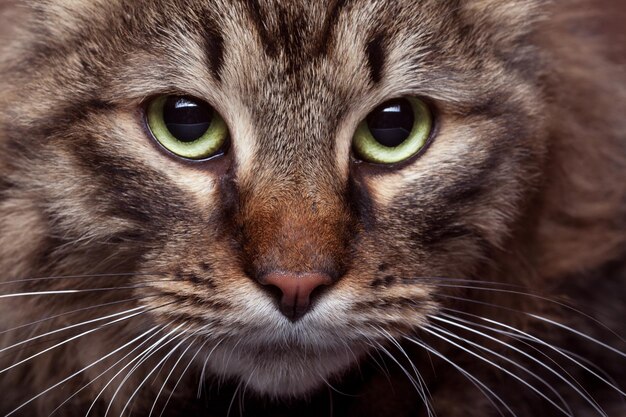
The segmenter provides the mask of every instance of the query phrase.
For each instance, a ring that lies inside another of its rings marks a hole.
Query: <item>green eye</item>
[[[148,125],[155,139],[165,148],[174,154],[184,158],[197,160],[204,159],[217,155],[222,152],[228,137],[228,129],[224,121],[212,107],[203,101],[188,96],[161,96],[149,103],[147,117]]]
[[[427,105],[421,100],[414,98],[401,98],[388,101],[377,107],[359,125],[353,138],[353,148],[358,157],[365,161],[383,164],[391,164],[403,161],[418,153],[425,145],[430,135],[433,122],[432,115]]]

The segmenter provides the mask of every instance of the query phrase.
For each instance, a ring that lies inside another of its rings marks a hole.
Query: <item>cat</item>
[[[0,56],[0,416],[435,416],[626,416],[626,347],[620,335],[626,334],[626,75],[621,38],[625,8],[619,1],[463,0],[342,0],[322,1],[230,0],[49,0],[4,4]]]

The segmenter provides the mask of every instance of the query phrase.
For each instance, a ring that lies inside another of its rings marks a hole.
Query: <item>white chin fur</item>
[[[234,351],[230,348],[219,348],[212,353],[206,367],[215,374],[225,377],[235,378],[243,382],[244,386],[260,395],[276,398],[287,398],[302,397],[323,386],[332,376],[342,373],[352,366],[365,353],[364,349],[356,348],[349,352],[345,348],[326,352],[316,352],[313,347],[309,353],[301,351],[295,352],[287,350],[264,354],[257,350],[241,350]]]

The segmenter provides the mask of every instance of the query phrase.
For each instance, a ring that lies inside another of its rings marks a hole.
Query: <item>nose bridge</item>
[[[283,172],[288,171],[290,175],[296,174],[310,174],[308,168],[323,168],[332,156],[335,141],[334,132],[337,122],[337,114],[341,112],[341,107],[329,99],[334,93],[320,85],[311,68],[290,74],[275,72],[259,89],[266,91],[273,91],[271,95],[263,97],[260,101],[255,103],[255,112],[254,117],[257,122],[257,134],[255,139],[259,146],[258,162],[262,164],[262,169],[275,168]],[[276,79],[281,79],[280,84],[276,86]],[[270,167],[264,163],[272,161]],[[311,88],[312,83],[315,87]]]
[[[244,253],[247,262],[257,275],[277,271],[296,273],[322,272],[334,277],[341,273],[346,257],[348,242],[348,229],[352,218],[346,203],[342,176],[335,175],[334,126],[326,117],[331,110],[324,103],[323,89],[302,90],[295,81],[296,75],[285,78],[285,88],[264,100],[256,107],[259,124],[255,139],[257,151],[253,162],[246,167],[246,178],[239,184],[240,196],[240,216]]]
[[[317,271],[324,272],[333,277],[339,275],[346,258],[346,249],[348,244],[347,231],[350,221],[350,216],[342,196],[322,180],[314,181],[315,172],[311,172],[307,177],[290,176],[277,178],[264,184],[259,183],[247,190],[241,209],[244,251],[256,274],[260,275],[274,271],[286,271],[294,273],[303,273]]]

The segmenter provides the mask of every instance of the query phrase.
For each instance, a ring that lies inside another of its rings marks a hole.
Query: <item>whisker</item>
[[[339,339],[342,344],[346,352],[350,354],[352,357],[354,361],[354,363],[358,363],[357,364],[360,362],[358,358],[353,349],[347,341]]]
[[[582,332],[570,327],[552,320],[535,314],[527,313],[527,315],[536,319],[553,325],[566,330],[570,332],[588,340],[613,352],[625,358],[626,358],[626,353],[623,352],[586,334]]]
[[[576,353],[560,347],[559,349],[563,352],[580,361],[586,363],[589,367],[593,368],[598,372],[602,374],[606,379],[611,381],[613,384],[617,385],[617,383],[607,372],[607,371],[602,368],[588,359],[583,357]],[[525,343],[529,345],[528,343],[520,338],[520,342]],[[626,397],[621,397],[622,401],[626,401]]]
[[[443,340],[498,369],[517,380],[521,383],[529,388],[539,396],[547,401],[558,410],[565,415],[570,417],[573,415],[571,410],[567,411],[543,393],[533,385],[525,381],[516,374],[479,354],[447,338],[444,335],[460,340],[470,345],[490,353],[495,356],[508,362],[529,374],[542,382],[545,386],[550,387],[547,382],[526,368],[514,361],[490,349],[477,344],[445,330],[439,326],[427,325],[421,329]],[[561,396],[560,399],[564,402]]]
[[[167,408],[168,405],[174,393],[182,380],[183,377],[186,373],[195,359],[209,341],[207,340],[200,346],[183,371],[180,376],[169,395],[161,412],[159,417],[162,417]]]
[[[206,372],[206,367],[209,360],[212,354],[225,339],[226,338],[221,338],[216,344],[207,355],[204,361],[202,369],[200,376],[199,385],[197,396],[199,398],[201,398],[203,384],[204,384]]]
[[[373,351],[377,354],[379,359],[381,363],[376,360],[370,352],[366,353],[369,357],[386,376],[391,385],[390,372],[384,358],[380,352],[379,348],[380,344],[377,342],[366,332],[361,331],[361,329],[354,325],[349,323],[348,325],[353,331],[357,333],[366,340],[366,344],[371,347]],[[360,365],[360,361],[355,357],[356,362],[360,375],[363,376],[362,371]],[[340,339],[344,345],[348,346],[348,342]],[[376,333],[378,333],[377,329],[372,327]]]
[[[233,355],[235,351],[238,347],[241,342],[241,339],[239,339],[234,345],[231,350],[229,355],[226,361],[225,367],[226,369],[229,368],[229,365]]]
[[[504,417],[502,411],[493,400],[496,400],[505,407],[508,412],[513,416],[517,417],[517,414],[511,409],[509,405],[505,402],[491,389],[476,377],[435,349],[425,343],[405,335],[405,339],[428,351],[446,362],[452,366],[473,383],[476,387],[494,407],[499,414]]]
[[[100,292],[105,292],[127,290],[149,287],[148,283],[175,281],[175,279],[168,279],[170,280],[148,281],[143,281],[141,285],[137,284],[133,285],[112,287],[107,287],[83,289],[72,289],[48,291],[24,292],[20,293],[6,294],[0,295],[0,299],[4,299],[26,297],[32,297],[52,295],[70,295]]]
[[[442,294],[436,294],[441,297],[490,307],[524,315],[554,325],[558,325],[557,323],[533,314],[531,313],[504,306],[482,301],[461,297]],[[564,326],[566,330],[583,337],[588,338],[601,346],[606,348],[623,357],[626,357],[626,353],[623,352],[615,348],[598,341],[583,333],[563,325],[558,326],[560,327]],[[626,343],[619,334],[616,333],[607,326],[598,320],[579,311],[570,307],[569,309],[587,318],[600,326],[618,338]],[[566,307],[568,306],[564,305],[562,306]]]
[[[158,295],[151,295],[149,296],[144,296],[132,298],[116,301],[100,304],[99,305],[86,307],[70,311],[47,317],[39,320],[1,331],[0,330],[0,335],[1,335],[35,325],[39,324],[59,318],[78,313],[119,304],[129,303],[134,301],[138,301],[144,299],[158,297]]]
[[[320,372],[316,372],[317,376],[322,380],[328,389],[342,396],[355,398],[358,396],[341,391],[332,385]],[[245,393],[245,388],[244,390],[244,395]],[[250,378],[248,378],[249,382]]]
[[[429,392],[425,382],[409,356],[406,352],[393,336],[383,329],[379,328],[378,330],[382,333],[384,337],[392,343],[403,355],[407,360],[411,366],[413,371],[417,378],[417,381],[413,380],[419,385],[419,389],[417,386],[416,388],[426,407],[428,416],[432,416],[431,406],[430,403],[429,398],[432,399],[431,393]],[[400,363],[392,357],[392,360],[402,368],[404,367]],[[403,370],[408,377],[408,372],[403,369]]]
[[[75,294],[87,292],[91,290],[59,290],[55,291],[44,291],[36,292],[16,293],[12,294],[0,295],[0,299],[12,298],[33,296],[50,295],[56,295]],[[93,291],[101,291],[105,289],[96,289]]]
[[[528,333],[506,324],[494,320],[453,309],[446,308],[444,309],[456,313],[472,317],[512,331],[516,334],[520,335],[528,340],[532,340],[533,342],[538,343],[554,351],[580,367],[591,374],[626,398],[626,393],[617,386],[606,379],[585,365],[563,352],[561,348],[544,341]]]
[[[159,334],[166,326],[156,326],[152,329],[158,329],[153,334],[134,348],[120,359],[106,369],[95,377],[90,379],[88,383],[84,385],[79,389],[72,394],[62,403],[58,406],[50,413],[48,417],[52,416],[52,415],[58,411],[73,398],[81,392],[86,389],[111,370],[116,366],[122,362],[145,344],[149,342],[152,338]]]
[[[559,348],[562,352],[580,361],[586,363],[589,367],[593,368],[605,378],[613,384],[613,385],[618,386],[617,381],[613,378],[603,369],[589,360],[585,358],[578,354],[563,348]],[[619,396],[620,402],[626,406],[626,396]]]
[[[447,316],[456,320],[461,321],[480,328],[488,330],[501,335],[509,337],[529,348],[539,353],[553,363],[579,387],[588,397],[592,401],[596,404],[597,403],[585,388],[562,366],[550,356],[531,343],[536,343],[542,346],[546,347],[545,342],[543,344],[535,340],[531,337],[527,337],[521,334],[508,331],[464,320],[453,316],[447,315]],[[569,355],[579,360],[579,361],[587,363],[590,367],[594,368],[599,372],[604,375],[605,378],[610,381],[612,385],[617,386],[616,382],[608,376],[607,372],[589,360],[560,347],[553,346],[549,346],[551,351],[555,351],[570,361],[573,360],[565,355]],[[621,398],[626,399],[626,397],[619,397]]]
[[[113,355],[131,345],[137,341],[145,337],[158,328],[154,327],[149,330],[127,343],[106,355],[95,361],[78,371],[52,386],[46,389],[40,393],[23,403],[12,411],[5,415],[5,417],[8,417],[14,414],[21,409],[47,393],[58,387],[89,369]]]
[[[381,354],[380,349],[380,344],[369,336],[364,332],[359,332],[361,336],[365,338],[367,342],[366,344],[372,348],[374,352],[376,352],[381,363],[370,353],[367,353],[368,357],[372,360],[386,377],[391,386],[391,375],[384,358]],[[354,326],[349,326],[356,331],[360,330]],[[372,329],[376,331],[376,327]]]
[[[483,280],[473,279],[453,278],[447,277],[416,277],[412,278],[404,278],[397,283],[405,285],[417,284],[430,283],[431,281],[438,282],[444,282],[470,284],[474,284],[487,285],[497,287],[510,288],[514,289],[515,288],[522,290],[527,288],[517,284],[494,281]]]
[[[146,355],[142,354],[143,358],[132,368],[119,385],[110,401],[105,413],[104,417],[107,416],[117,395],[123,386],[133,373],[150,357],[163,347],[183,334],[183,333],[178,334],[168,342],[162,345],[157,349]],[[179,341],[177,345],[172,348],[168,354],[158,362],[154,368],[145,378],[142,382],[133,392],[120,413],[121,417],[124,413],[124,412],[136,394],[143,385],[156,370],[163,363],[174,353],[176,349],[193,335],[188,335],[188,336]],[[161,339],[164,340],[172,334],[178,331],[185,324],[181,324]]]
[[[4,281],[0,282],[0,285],[19,284],[29,282],[56,281],[68,279],[93,279],[117,277],[151,276],[160,275],[168,275],[170,274],[159,272],[149,273],[115,273],[93,274],[74,275],[58,276],[43,277],[31,278],[25,278],[16,280]]]
[[[240,416],[243,415],[244,409],[244,403],[243,401],[246,395],[247,390],[249,386],[251,380],[254,376],[258,369],[258,366],[255,366],[246,379],[245,382],[243,390],[240,396],[240,401],[239,405],[240,411]]]
[[[89,330],[72,337],[50,347],[16,363],[0,371],[0,375],[10,370],[35,358],[55,349],[68,343],[79,338],[83,337],[87,335],[95,332],[104,328],[142,314],[144,314],[148,311],[144,307],[140,307],[144,310],[123,317],[104,324],[94,329]]]
[[[175,328],[165,335],[163,336],[148,348],[127,363],[110,378],[108,383],[101,389],[92,402],[90,406],[85,415],[87,417],[97,402],[104,392],[110,385],[123,371],[134,363],[144,357],[145,354],[155,348],[162,344],[168,337],[176,332],[184,324],[180,324],[179,326]],[[178,337],[176,336],[160,347],[167,345]],[[111,402],[113,401],[115,396],[121,387],[121,386],[115,391],[113,399],[112,397]],[[120,383],[122,384],[131,376],[127,374],[125,379]],[[172,321],[166,325],[162,326],[163,329],[172,324]]]
[[[94,323],[101,321],[103,321],[139,310],[145,309],[147,307],[141,306],[137,307],[95,319],[90,320],[71,325],[58,329],[36,336],[27,339],[16,343],[7,347],[0,349],[0,354],[19,346],[24,345],[36,340],[61,332],[71,329]],[[1,375],[4,371],[0,371]]]
[[[391,383],[391,376],[389,370],[386,365],[384,360],[378,349],[374,349],[376,353],[377,351],[380,361],[382,361],[382,365],[371,353],[368,352],[367,354],[369,358],[373,361],[376,366],[382,373],[386,378],[390,385]],[[374,344],[370,341],[371,342],[368,342],[371,346],[375,348]]]
[[[428,400],[421,386],[410,373],[385,347],[378,343],[376,343],[378,349],[383,352],[396,364],[409,380],[412,386],[414,387],[420,398],[424,403],[424,404],[428,404]]]
[[[182,360],[185,354],[190,350],[193,345],[192,341],[183,351],[179,356],[166,377],[160,389],[157,394],[154,402],[150,410],[148,417],[152,417],[152,415],[160,397],[168,382],[178,365]]]
[[[230,417],[231,410],[236,398],[237,398],[237,394],[238,394],[244,381],[243,379],[242,379],[237,386],[235,390],[227,411],[226,417]]]
[[[490,330],[495,331],[490,327],[482,326],[444,313],[440,313],[445,317],[449,318],[450,320],[435,316],[431,316],[432,319],[446,323],[486,338],[513,350],[541,366],[564,382],[600,413],[603,413],[602,409],[589,393],[576,381],[582,391],[561,374],[543,362],[524,351],[510,344],[489,335],[485,333],[458,323],[457,321],[470,325],[485,327]],[[550,385],[548,387],[563,401],[562,397]],[[561,368],[570,378],[574,379],[568,372]],[[541,353],[549,359],[552,359],[537,349],[536,350]],[[569,414],[573,413],[568,408]],[[564,404],[567,408],[567,404],[564,401]],[[535,346],[527,345],[533,348]],[[557,366],[559,364],[553,361]]]
[[[498,292],[508,294],[520,295],[525,296],[554,304],[576,313],[598,325],[609,332],[623,342],[626,343],[626,341],[622,336],[602,322],[590,315],[564,302],[537,294],[521,291],[510,290],[494,288],[488,288],[469,285],[457,285],[435,284],[436,286],[444,288],[453,288],[474,290],[490,292]],[[526,314],[532,316],[532,314],[509,308],[502,306],[498,306],[494,304],[486,303],[474,300],[476,303],[481,304],[490,305],[494,307],[499,307],[508,310]],[[437,294],[437,296],[465,301],[472,301],[472,300],[460,297],[456,297],[444,294]],[[626,353],[616,351],[621,355],[626,357]]]

